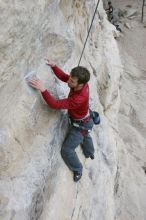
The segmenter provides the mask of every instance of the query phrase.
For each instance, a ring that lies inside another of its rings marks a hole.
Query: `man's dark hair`
[[[78,66],[74,68],[71,70],[71,75],[72,77],[76,77],[78,79],[78,83],[80,84],[84,84],[88,82],[90,79],[90,73],[86,68],[81,66]]]
[[[108,4],[111,5],[111,1],[108,1]]]

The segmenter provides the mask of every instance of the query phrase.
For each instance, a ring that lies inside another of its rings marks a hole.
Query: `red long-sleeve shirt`
[[[52,108],[57,109],[68,109],[68,114],[74,119],[79,119],[83,118],[87,115],[89,108],[89,87],[87,83],[86,83],[82,89],[77,91],[75,91],[72,89],[71,88],[68,97],[69,98],[58,100],[52,96],[48,90],[45,90],[43,93],[42,91],[42,95],[47,104]],[[68,79],[69,79],[69,75],[63,72],[59,67],[56,66],[52,67],[52,68],[56,76],[62,81],[67,83]]]

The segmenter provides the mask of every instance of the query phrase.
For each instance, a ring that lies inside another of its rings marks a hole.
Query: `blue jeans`
[[[70,127],[66,137],[62,146],[61,153],[63,159],[67,166],[73,171],[83,172],[82,171],[83,167],[75,151],[79,144],[81,144],[84,155],[87,157],[94,154],[94,148],[91,136],[90,135],[88,132],[79,128],[77,128],[72,125],[70,125]],[[84,127],[88,130],[88,129],[91,130],[93,126],[93,122],[91,118],[88,122],[83,124]]]

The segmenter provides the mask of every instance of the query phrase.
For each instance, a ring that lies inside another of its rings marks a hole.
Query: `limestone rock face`
[[[67,85],[61,82],[55,77],[50,68],[46,66],[44,58],[48,57],[68,73],[73,67],[77,66],[95,8],[97,1],[93,0],[59,0],[54,0],[24,1],[17,0],[15,1],[0,1],[0,23],[1,27],[0,42],[1,53],[0,58],[1,62],[0,77],[0,167],[0,219],[5,220],[66,220],[70,219],[89,220],[109,220],[118,219],[120,208],[119,202],[122,202],[116,196],[118,191],[120,171],[119,170],[119,151],[124,145],[122,141],[119,137],[118,118],[117,119],[120,103],[120,95],[119,91],[120,77],[123,73],[122,65],[117,44],[113,34],[115,27],[108,23],[101,0],[99,5],[81,63],[84,66],[89,69],[91,73],[90,88],[90,101],[91,109],[97,110],[100,114],[101,118],[101,124],[94,127],[92,134],[95,150],[95,158],[92,162],[90,159],[85,159],[79,146],[77,152],[84,167],[82,179],[79,183],[75,184],[72,179],[72,174],[68,169],[61,158],[60,151],[68,126],[66,111],[51,110],[43,100],[38,92],[27,85],[26,78],[29,76],[35,75],[44,81],[45,85],[56,98],[62,98],[67,97],[68,91]],[[141,219],[144,219],[143,208],[131,204],[132,208],[135,209],[134,218],[136,220],[136,211],[141,214]]]

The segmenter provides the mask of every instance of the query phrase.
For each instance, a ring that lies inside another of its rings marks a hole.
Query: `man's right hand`
[[[43,85],[42,81],[38,79],[31,79],[33,80],[29,80],[28,82],[30,86],[36,89],[42,91],[40,92],[44,92],[46,89]]]
[[[50,59],[44,59],[46,60],[46,64],[50,66],[50,67],[54,67],[55,66],[55,62],[54,64]]]

